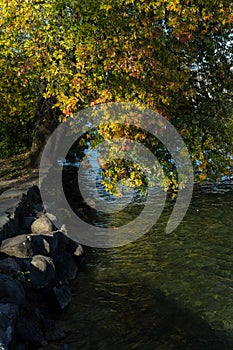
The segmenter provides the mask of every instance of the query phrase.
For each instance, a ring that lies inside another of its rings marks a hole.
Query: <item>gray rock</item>
[[[27,267],[27,269],[30,273],[28,277],[33,288],[40,289],[45,287],[50,284],[54,284],[57,280],[57,275],[55,270],[55,266],[52,259],[49,257],[44,256],[40,255],[37,255],[32,258],[24,262]]]
[[[45,215],[43,215],[37,219],[32,223],[31,228],[31,232],[34,233],[51,232],[53,228],[53,226],[51,222],[47,216]]]
[[[10,276],[2,274],[0,274],[0,302],[3,303],[9,303],[16,304],[21,306],[25,305],[26,301],[25,291],[20,282],[16,280]]]
[[[55,297],[61,309],[63,309],[67,306],[68,306],[71,300],[71,295],[70,290],[68,284],[69,283],[60,283],[60,285],[54,287],[53,290]]]
[[[20,258],[23,258],[32,256],[31,243],[28,235],[20,235],[11,238],[5,239],[2,243],[0,248],[0,252],[4,253],[8,255],[13,256]]]
[[[12,340],[14,333],[16,320],[18,316],[19,312],[19,309],[17,305],[5,303],[0,303],[0,349],[3,350],[7,350],[9,345]]]

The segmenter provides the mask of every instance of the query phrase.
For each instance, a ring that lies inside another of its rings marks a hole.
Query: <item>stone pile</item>
[[[0,248],[0,350],[14,349],[19,350],[45,348],[50,343],[64,338],[65,334],[56,322],[45,317],[49,312],[56,309],[63,309],[69,304],[71,299],[69,281],[76,277],[79,266],[84,259],[84,252],[82,246],[54,227],[42,205],[39,190],[36,186],[32,186],[22,200],[17,211],[18,228],[17,235],[2,240]],[[67,345],[63,345],[58,349],[68,349]]]

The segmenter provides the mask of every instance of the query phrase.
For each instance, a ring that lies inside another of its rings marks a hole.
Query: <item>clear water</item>
[[[182,223],[172,234],[165,234],[165,228],[171,209],[168,205],[158,223],[145,235],[137,241],[126,246],[112,249],[95,249],[87,248],[87,263],[80,271],[77,278],[72,284],[72,303],[62,315],[61,324],[68,333],[67,342],[72,350],[104,349],[112,350],[197,349],[233,349],[233,189],[222,191],[198,191],[194,193],[192,203]]]

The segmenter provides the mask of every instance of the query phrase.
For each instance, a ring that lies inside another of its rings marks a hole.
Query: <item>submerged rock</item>
[[[63,309],[67,306],[68,306],[71,300],[71,294],[70,289],[68,283],[63,283],[61,281],[59,285],[54,287],[53,290],[54,294],[58,304],[59,305],[61,309]]]

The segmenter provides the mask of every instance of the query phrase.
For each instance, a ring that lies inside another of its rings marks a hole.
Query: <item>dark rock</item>
[[[38,186],[34,186],[36,185],[32,186],[28,191],[27,194],[27,198],[29,202],[33,205],[34,204],[40,204],[42,203],[42,199],[40,194],[40,190],[39,190]]]
[[[61,350],[69,350],[70,348],[68,344],[64,344],[64,345]]]
[[[70,290],[68,284],[69,283],[63,282],[62,284],[62,281],[59,285],[54,287],[53,290],[54,294],[58,304],[62,310],[63,309],[70,303],[71,299],[71,295]]]
[[[43,288],[50,284],[54,284],[57,280],[57,277],[54,264],[52,259],[50,257],[46,257],[41,255],[37,255],[32,258],[33,259],[28,259],[24,261],[26,269],[31,273],[28,276],[29,279],[33,288],[39,289]]]
[[[25,312],[25,314],[20,317],[17,322],[16,331],[17,335],[23,342],[27,344],[28,343],[32,346],[38,347],[42,346],[46,346],[48,344],[43,333],[41,329],[41,318],[39,314],[36,309],[36,312],[30,311]]]
[[[37,216],[38,217],[39,217],[43,214],[44,210],[43,204],[41,203],[37,203],[39,204],[33,204],[32,206],[33,210]]]
[[[23,287],[22,287],[21,283],[10,276],[2,274],[0,274],[0,302],[3,303],[10,303],[20,305],[20,306],[25,305],[26,301],[25,292]]]
[[[13,349],[18,350],[26,350],[26,348],[25,344],[24,344],[21,342],[16,342]]]
[[[17,305],[12,304],[8,303],[0,303],[0,349],[3,350],[7,350],[9,345],[12,340],[14,334],[15,324],[19,313],[19,309]]]
[[[53,254],[57,251],[58,247],[58,243],[56,238],[54,238],[53,234],[48,234],[44,233],[46,234],[35,234],[37,235],[32,234],[29,236],[31,241],[31,247],[33,254],[34,255],[38,255],[53,256]]]
[[[58,249],[61,251],[65,251],[71,254],[72,255],[76,253],[78,255],[82,253],[80,252],[83,252],[81,245],[77,242],[73,240],[66,235],[62,232],[60,231],[56,231],[58,232],[54,232],[54,237],[57,237],[58,241]]]
[[[15,342],[14,347],[13,349],[18,350],[26,350],[26,348],[25,344],[24,344],[21,342],[17,342],[19,341]]]
[[[6,257],[8,258],[2,259],[0,261],[0,272],[4,274],[8,274],[16,276],[22,272],[21,266],[17,263],[16,259],[15,259],[11,257]]]
[[[46,215],[43,215],[37,219],[32,223],[31,228],[31,232],[34,233],[51,232],[53,228],[52,222],[49,219]]]
[[[64,332],[61,328],[54,320],[49,320],[45,319],[41,321],[43,322],[42,323],[45,337],[47,341],[54,341],[63,339],[65,337],[65,333]]]
[[[22,227],[24,229],[28,229],[28,230],[30,229],[32,224],[36,219],[34,216],[27,216],[23,218]]]
[[[77,264],[75,262],[72,256],[69,254],[65,252],[61,253],[63,254],[58,254],[53,256],[53,260],[56,268],[56,271],[60,280],[65,281],[63,280],[69,279],[67,280],[73,279],[76,277],[78,270]]]

